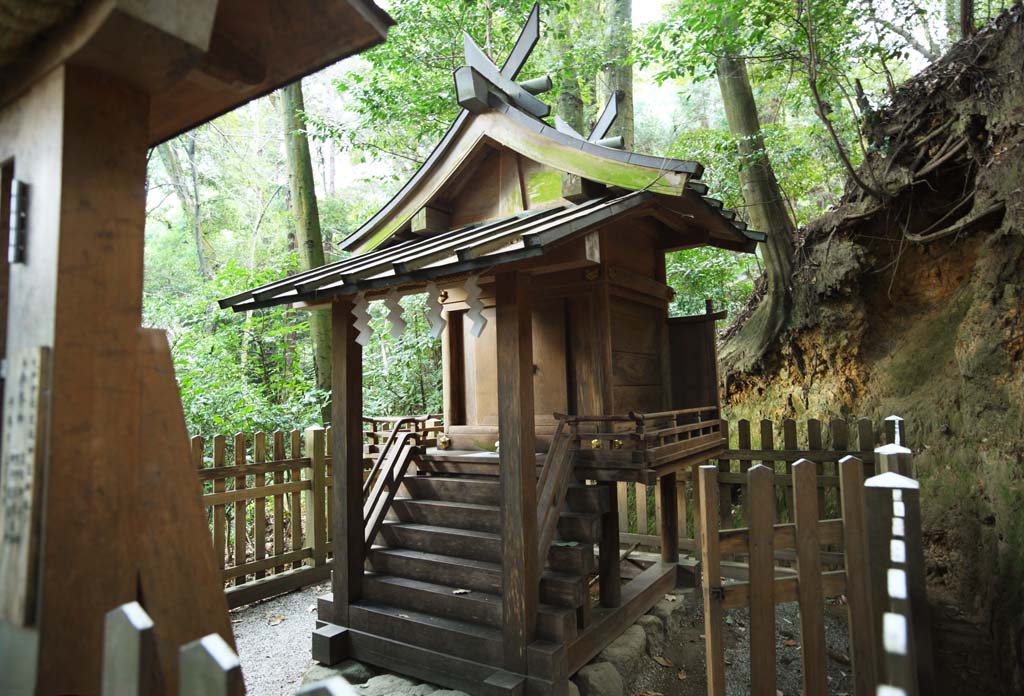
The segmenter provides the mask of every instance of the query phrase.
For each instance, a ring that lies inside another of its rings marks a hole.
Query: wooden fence
[[[845,456],[857,456],[865,465],[869,476],[873,471],[876,456],[874,450],[880,441],[893,442],[896,419],[888,419],[877,425],[868,419],[848,420],[834,418],[828,421],[813,419],[800,423],[790,418],[779,422],[765,419],[753,424],[745,419],[730,423],[723,421],[730,447],[714,463],[720,471],[718,479],[720,506],[719,528],[741,528],[750,516],[747,472],[753,465],[761,464],[777,473],[774,483],[777,515],[783,521],[792,522],[793,501],[791,473],[794,462],[805,459],[816,462],[816,487],[820,517],[840,514],[838,462]],[[661,494],[656,486],[620,482],[618,486],[619,524],[623,543],[654,547],[660,544]],[[699,503],[695,466],[691,471],[678,473],[676,495],[679,517],[680,550],[693,553],[699,550],[700,520],[696,513]]]
[[[888,472],[865,480],[865,464],[851,455],[837,463],[842,517],[819,519],[820,479],[818,464],[805,459],[792,463],[788,489],[792,494],[792,522],[781,521],[777,514],[777,478],[774,468],[755,464],[745,474],[750,513],[748,528],[720,529],[719,493],[721,473],[715,465],[701,467],[698,473],[702,589],[704,604],[708,696],[725,695],[723,611],[730,608],[749,607],[750,693],[759,696],[776,695],[776,648],[775,603],[797,602],[799,607],[801,671],[806,696],[824,696],[829,693],[824,625],[825,598],[845,596],[847,606],[854,695],[866,696],[884,693],[909,695],[933,693],[932,665],[916,482],[889,469],[901,460],[879,457],[880,468]],[[725,554],[747,560],[747,578],[743,581],[724,580],[720,561]],[[795,552],[796,570],[777,566],[778,551]],[[822,547],[841,547],[839,568],[825,560]]]
[[[244,434],[209,438],[193,437],[190,451],[202,485],[202,499],[205,506],[218,565],[223,574],[229,607],[235,607],[329,578],[331,495],[332,482],[331,429],[313,428],[302,431]],[[368,471],[374,460],[378,442],[400,419],[367,417],[363,419],[366,436],[364,469]],[[426,446],[432,446],[441,427],[432,415],[429,419],[405,423],[401,428],[419,430]]]

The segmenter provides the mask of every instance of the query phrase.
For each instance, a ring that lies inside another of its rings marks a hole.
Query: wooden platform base
[[[568,678],[590,661],[676,585],[678,565],[658,561],[623,586],[621,606],[614,608],[595,608],[590,625],[565,643],[538,641],[530,646],[528,656],[528,674],[516,674],[484,663],[368,632],[366,625],[360,630],[320,622],[313,634],[312,655],[321,664],[335,664],[345,659],[352,659],[477,696],[568,696]],[[321,609],[328,609],[329,598],[320,598]]]

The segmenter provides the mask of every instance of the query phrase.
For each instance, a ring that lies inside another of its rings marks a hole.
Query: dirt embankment
[[[1018,5],[898,90],[891,103],[870,117],[872,149],[862,168],[864,178],[890,194],[883,202],[850,189],[839,206],[801,232],[791,315],[785,330],[756,363],[726,367],[726,399],[732,417],[767,418],[844,415],[878,418],[895,412],[907,418],[924,500],[929,580],[933,597],[958,604],[964,612],[990,627],[1004,669],[1016,693],[1024,689],[1024,146],[1024,8]],[[734,326],[725,340],[744,340]]]

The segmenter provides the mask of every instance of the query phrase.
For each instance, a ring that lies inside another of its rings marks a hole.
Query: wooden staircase
[[[405,475],[402,491],[392,500],[390,517],[382,524],[368,554],[362,599],[350,607],[351,628],[454,655],[488,665],[500,666],[503,661],[501,583],[500,491],[496,465],[491,473],[466,473],[455,452],[447,462],[444,452],[432,452],[428,469]],[[538,640],[561,644],[573,640],[590,619],[589,580],[596,571],[595,545],[600,539],[602,514],[609,509],[608,488],[570,484],[557,523],[556,539],[548,551],[540,586],[540,603],[536,627]]]

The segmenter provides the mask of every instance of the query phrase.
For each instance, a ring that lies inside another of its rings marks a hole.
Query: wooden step
[[[405,549],[374,547],[370,552],[368,560],[373,570],[380,574],[391,575],[460,588],[496,594],[501,592],[502,572],[499,564]],[[540,601],[553,606],[574,608],[580,606],[586,599],[586,577],[577,575],[547,571],[541,577]]]
[[[500,514],[497,506],[435,500],[418,500],[410,498],[397,498],[393,501],[392,508],[400,521],[435,526],[491,532],[500,532]]]
[[[386,522],[381,528],[381,537],[389,547],[408,549],[494,563],[501,563],[501,539],[498,533],[435,526],[412,523]],[[547,567],[554,571],[584,575],[595,573],[596,561],[593,545],[579,543],[569,546],[552,545],[548,555]]]
[[[416,499],[424,499],[471,503],[493,506],[498,506],[500,499],[499,480],[495,477],[478,477],[413,476],[405,478],[405,485],[411,496]]]
[[[435,650],[442,650],[446,653],[483,663],[497,665],[503,661],[502,634],[499,629],[478,624],[435,616],[417,611],[368,601],[360,601],[349,608],[350,625],[353,629]]]
[[[381,533],[388,546],[395,548],[405,548],[420,551],[494,563],[501,563],[501,538],[497,533],[410,523],[388,522],[382,528]]]
[[[393,502],[392,508],[400,521],[433,526],[500,533],[500,509],[495,505],[406,498],[396,498]],[[593,544],[600,541],[600,515],[595,513],[563,512],[559,519],[557,536],[559,540]]]
[[[610,488],[605,486],[589,486],[576,483],[569,485],[566,498],[565,509],[572,512],[603,514],[610,509]]]
[[[394,576],[369,574],[365,578],[364,597],[371,601],[415,610],[438,616],[500,628],[502,624],[502,601],[499,595],[476,591],[463,592],[461,588]],[[540,605],[537,614],[537,628],[538,638],[555,642],[564,642],[576,637],[576,622],[575,611],[571,609]]]
[[[421,476],[406,476],[404,483],[412,498],[470,503],[495,506],[500,505],[500,489],[499,478],[492,476]],[[609,508],[609,489],[605,487],[571,484],[568,489],[566,499],[566,509],[573,512],[605,513]]]

